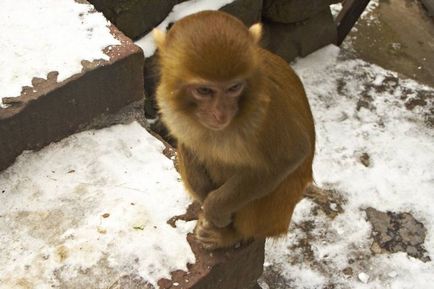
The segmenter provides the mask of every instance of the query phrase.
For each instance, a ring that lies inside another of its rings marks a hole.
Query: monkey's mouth
[[[228,127],[230,123],[230,121],[223,123],[215,123],[205,122],[201,122],[203,126],[204,126],[208,129],[215,131],[221,131]]]

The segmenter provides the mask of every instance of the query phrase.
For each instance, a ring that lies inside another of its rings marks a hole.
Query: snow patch
[[[12,166],[0,174],[0,288],[19,288],[18,284],[31,284],[34,288],[109,288],[121,276],[135,274],[155,286],[160,277],[170,278],[170,272],[180,269],[187,270],[186,263],[195,263],[195,258],[186,239],[186,234],[194,229],[195,222],[177,221],[177,229],[166,223],[173,216],[183,214],[190,202],[171,161],[161,153],[165,146],[153,137],[136,122],[128,125],[118,125],[100,130],[82,132],[50,145],[38,152],[24,152]]]
[[[272,240],[266,242],[266,262],[270,264],[265,270],[277,269],[293,288],[310,288],[311,273],[303,273],[306,267],[322,278],[312,278],[320,283],[317,288],[330,286],[334,288],[389,288],[404,289],[430,288],[434,282],[434,265],[433,261],[425,263],[401,253],[376,255],[371,252],[371,226],[367,221],[364,209],[371,207],[381,211],[408,212],[425,225],[428,231],[424,246],[432,260],[434,256],[434,196],[432,191],[434,183],[434,132],[429,124],[434,99],[425,96],[434,95],[434,89],[420,84],[412,80],[398,78],[397,74],[360,60],[350,58],[337,47],[329,46],[295,62],[294,68],[303,81],[315,119],[317,135],[317,147],[314,165],[314,175],[318,185],[338,190],[346,201],[343,205],[344,212],[331,219],[321,212],[313,215],[315,203],[305,199],[297,205],[289,233],[279,244]],[[365,152],[369,157],[370,166],[365,166],[359,158]],[[419,97],[419,103],[426,105],[410,105]]]
[[[109,58],[102,50],[111,45],[120,45],[119,41],[112,36],[108,27],[110,24],[101,13],[94,11],[93,5],[77,3],[73,0],[2,0],[0,12],[0,51],[0,107],[6,107],[2,103],[1,99],[5,97],[16,97],[20,95],[23,86],[32,86],[31,80],[35,77],[46,79],[49,72],[58,70],[58,82],[62,81],[82,71],[81,60],[93,61],[98,59],[109,60]]]

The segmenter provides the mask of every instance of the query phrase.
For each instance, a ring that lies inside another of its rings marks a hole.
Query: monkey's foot
[[[241,236],[230,226],[222,228],[219,228],[213,225],[209,222],[202,216],[201,216],[198,221],[197,225],[195,229],[195,235],[196,239],[200,242],[205,249],[209,250],[213,250],[223,248],[228,248],[242,241]]]

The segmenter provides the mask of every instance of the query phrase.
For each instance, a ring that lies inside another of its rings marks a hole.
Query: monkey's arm
[[[232,214],[239,210],[251,201],[261,198],[274,191],[278,185],[282,183],[286,177],[295,171],[302,163],[309,154],[310,146],[307,138],[299,145],[297,150],[292,150],[293,154],[288,158],[275,160],[269,168],[247,169],[241,170],[236,174],[230,178],[227,182],[217,189],[211,192],[205,200],[203,207],[205,217],[217,227],[225,227],[231,223]]]
[[[189,149],[182,145],[180,145],[178,149],[179,166],[179,170],[183,180],[184,184],[194,199],[202,204],[204,200],[209,193],[216,188],[213,183],[209,177],[205,168],[200,162],[197,158]]]

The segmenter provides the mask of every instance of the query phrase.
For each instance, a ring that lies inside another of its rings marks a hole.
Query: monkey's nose
[[[213,114],[213,116],[218,123],[222,124],[226,123],[227,119],[227,115],[223,112],[219,111],[214,111]]]

